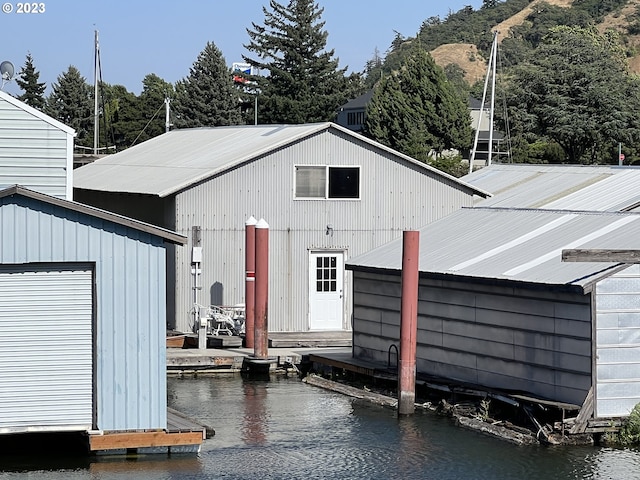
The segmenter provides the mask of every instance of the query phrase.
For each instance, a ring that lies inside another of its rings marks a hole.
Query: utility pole
[[[165,101],[164,99],[165,105],[165,133],[170,131],[170,125],[171,127],[170,120],[170,103],[171,99],[169,97],[165,97]]]
[[[93,152],[96,157],[98,153],[99,125],[98,98],[99,67],[99,49],[98,30],[95,30],[95,39],[94,62],[94,135]]]

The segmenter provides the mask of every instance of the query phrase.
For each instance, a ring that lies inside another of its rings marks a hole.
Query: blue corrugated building
[[[165,333],[166,329],[166,244],[182,245],[187,239],[173,232],[108,212],[17,186],[0,190],[0,433],[82,431],[103,436],[111,432],[137,432],[167,429]]]

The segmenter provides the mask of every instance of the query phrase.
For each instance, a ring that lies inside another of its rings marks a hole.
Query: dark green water
[[[198,456],[142,457],[127,460],[105,459],[95,462],[79,461],[62,457],[14,459],[0,466],[0,478],[87,479],[379,479],[640,479],[640,450],[585,447],[519,447],[473,432],[458,428],[448,419],[424,412],[399,420],[393,410],[377,407],[305,384],[296,379],[272,377],[269,381],[246,381],[237,376],[226,377],[168,378],[169,405],[215,428],[216,436],[206,441]]]

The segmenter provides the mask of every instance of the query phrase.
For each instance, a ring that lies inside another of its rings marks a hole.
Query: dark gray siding
[[[417,372],[493,388],[524,392],[544,398],[581,405],[591,385],[591,313],[589,296],[555,291],[550,287],[544,290],[420,278],[419,286]],[[386,362],[391,345],[399,346],[400,298],[401,291],[400,276],[359,272],[354,273],[353,318],[354,356]]]

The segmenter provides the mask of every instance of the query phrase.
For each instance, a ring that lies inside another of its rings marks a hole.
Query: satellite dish
[[[0,74],[3,80],[9,81],[13,78],[15,71],[14,65],[10,62],[8,61],[4,61],[0,63]]]

